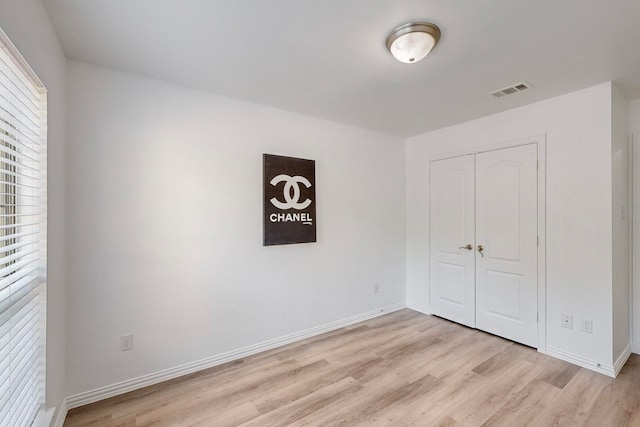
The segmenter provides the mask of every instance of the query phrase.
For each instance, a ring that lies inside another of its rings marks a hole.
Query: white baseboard
[[[629,358],[631,354],[631,344],[629,344],[623,351],[614,364],[614,373],[616,377],[619,373]]]
[[[393,312],[407,307],[405,302],[400,302],[389,306],[377,309],[295,333],[207,358],[157,372],[78,394],[69,397],[64,401],[66,415],[67,409],[71,409],[162,382],[249,356],[258,353],[328,332],[360,322]]]
[[[406,307],[414,311],[429,315],[431,314],[426,308],[420,305],[415,304],[408,302],[407,303]]]
[[[63,427],[63,425],[67,415],[68,410],[68,408],[69,410],[66,397],[61,404],[54,424],[50,427]]]
[[[603,364],[590,359],[549,346],[548,345],[543,353],[548,355],[568,362],[585,368],[597,372],[601,373],[610,377],[615,378],[617,374],[613,365]]]
[[[43,409],[39,410],[36,416],[31,425],[31,427],[49,427],[54,414],[55,408],[50,408],[45,410]]]

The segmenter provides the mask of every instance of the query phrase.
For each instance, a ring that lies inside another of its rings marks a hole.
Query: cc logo
[[[299,183],[302,183],[307,188],[311,187],[311,183],[305,178],[301,176],[296,176],[292,177],[284,174],[280,174],[273,178],[270,182],[271,185],[275,186],[279,183],[284,181],[285,183],[283,194],[286,203],[281,202],[275,197],[270,199],[271,203],[276,207],[282,210],[292,209],[301,210],[306,208],[311,204],[311,200],[307,199],[303,202],[299,203],[300,195],[300,190]]]

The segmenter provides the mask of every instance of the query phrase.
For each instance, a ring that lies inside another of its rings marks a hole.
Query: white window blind
[[[46,90],[0,29],[0,426],[30,426],[38,413],[44,407],[44,393],[46,246],[46,145],[47,121]]]

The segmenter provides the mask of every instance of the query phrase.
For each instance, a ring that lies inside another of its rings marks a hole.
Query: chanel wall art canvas
[[[264,202],[263,218],[264,224],[264,246],[316,242],[316,206],[315,183],[315,161],[274,155],[263,154],[263,168],[264,176],[263,186]]]

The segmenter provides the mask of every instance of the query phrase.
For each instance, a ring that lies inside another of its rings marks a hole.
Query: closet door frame
[[[631,338],[632,344],[632,352],[640,354],[640,186],[634,183],[640,182],[640,131],[632,133],[631,142],[631,163],[630,161],[631,177],[630,190],[632,230],[631,264],[631,291],[632,297],[630,298],[632,323],[631,328],[632,334]]]
[[[546,312],[546,134],[541,134],[530,137],[482,146],[472,147],[467,149],[438,154],[430,155],[427,160],[427,176],[430,176],[430,162],[461,156],[480,153],[531,144],[535,144],[537,148],[538,166],[537,186],[538,190],[537,217],[537,225],[538,245],[537,256],[538,260],[537,271],[538,319],[538,340],[537,351],[546,353],[546,323],[547,319]],[[429,193],[427,199],[428,203],[426,211],[429,216],[431,200]],[[430,283],[427,283],[427,301],[430,301]],[[429,236],[431,235],[429,218],[427,218],[427,225]],[[430,270],[430,252],[427,261]],[[431,313],[430,306],[427,312]]]

